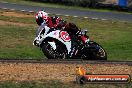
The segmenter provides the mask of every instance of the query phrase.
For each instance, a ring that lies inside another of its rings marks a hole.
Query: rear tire
[[[95,53],[95,59],[100,60],[107,60],[107,54],[105,50],[104,50],[102,46],[98,45],[99,49],[100,48],[98,52]]]
[[[103,47],[97,43],[95,42],[91,42],[90,44],[89,55],[90,57],[89,58],[93,60],[107,60],[107,54]]]

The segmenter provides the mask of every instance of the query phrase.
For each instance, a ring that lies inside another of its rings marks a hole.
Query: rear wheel
[[[93,42],[92,42],[88,45],[90,45],[89,48],[89,55],[90,57],[89,58],[93,60],[107,60],[107,54],[105,50],[104,50],[102,46],[97,43]]]
[[[54,50],[52,46],[47,42],[44,42],[42,46],[42,50],[45,56],[49,59],[66,59],[67,57],[67,53],[66,55],[65,49],[62,48],[64,47],[60,47],[59,44],[55,43],[56,45],[56,49]]]
[[[107,60],[107,56],[106,52],[103,48],[102,46],[98,45],[95,46],[99,48],[98,50],[94,52],[95,59],[100,60]]]

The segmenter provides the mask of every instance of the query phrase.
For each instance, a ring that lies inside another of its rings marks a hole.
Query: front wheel
[[[49,59],[66,59],[67,57],[67,55],[64,48],[63,50],[63,47],[60,47],[59,44],[55,43],[56,45],[56,49],[53,48],[48,42],[44,42],[42,46],[42,50],[45,56]]]

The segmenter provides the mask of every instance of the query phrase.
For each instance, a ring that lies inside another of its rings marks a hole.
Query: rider
[[[53,28],[57,28],[55,29],[64,27],[65,30],[69,33],[70,31],[70,33],[75,35],[85,44],[88,40],[88,39],[83,33],[82,35],[82,31],[78,29],[78,28],[75,24],[71,23],[68,23],[60,18],[60,17],[55,16],[53,17],[48,16],[48,15],[45,11],[41,10],[42,11],[38,11],[35,16],[36,16],[36,21],[39,26],[43,25],[42,24],[42,23],[46,23],[46,24],[50,29],[51,31]]]

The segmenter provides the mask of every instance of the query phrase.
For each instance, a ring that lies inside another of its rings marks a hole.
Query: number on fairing
[[[70,37],[68,33],[64,31],[63,30],[60,34],[60,36],[64,41],[69,42],[70,41]]]

